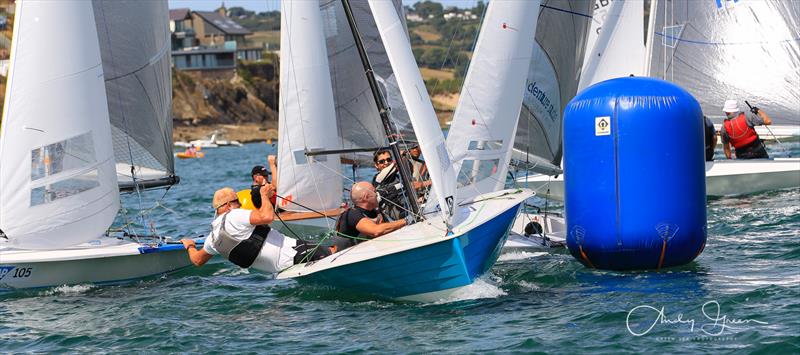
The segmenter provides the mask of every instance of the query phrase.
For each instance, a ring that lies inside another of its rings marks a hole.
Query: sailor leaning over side
[[[288,237],[269,227],[275,217],[274,208],[269,202],[271,197],[275,192],[275,187],[268,183],[260,188],[261,206],[258,210],[243,210],[237,195],[232,188],[227,187],[216,191],[213,197],[213,206],[216,212],[215,218],[211,225],[211,231],[206,239],[202,249],[197,250],[194,240],[184,238],[182,242],[192,263],[197,266],[202,266],[215,255],[221,255],[233,263],[243,268],[253,268],[266,273],[276,273],[296,263],[321,259],[330,254],[329,248]]]

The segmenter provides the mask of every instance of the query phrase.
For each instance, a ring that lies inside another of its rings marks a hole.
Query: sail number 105
[[[18,268],[14,270],[13,278],[26,278],[30,276],[31,276],[32,268]]]

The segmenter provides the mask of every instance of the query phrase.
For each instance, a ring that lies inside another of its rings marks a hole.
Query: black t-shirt
[[[378,210],[368,210],[358,207],[354,207],[348,209],[340,215],[339,220],[337,223],[337,231],[342,234],[356,238],[350,238],[338,235],[333,238],[334,245],[336,245],[338,250],[342,250],[346,248],[357,244],[364,241],[356,227],[359,222],[364,218],[375,219],[378,215]]]

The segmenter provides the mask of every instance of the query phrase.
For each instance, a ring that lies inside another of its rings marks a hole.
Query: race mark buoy
[[[565,206],[568,248],[573,256],[589,267],[615,270],[656,269],[688,263],[700,254],[706,242],[706,208],[703,116],[697,100],[684,89],[663,80],[638,77],[626,77],[601,82],[586,89],[569,102],[564,114],[564,160]]]

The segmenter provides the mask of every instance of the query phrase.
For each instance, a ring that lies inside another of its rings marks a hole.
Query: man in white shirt
[[[274,210],[268,199],[274,192],[274,185],[268,184],[262,186],[260,191],[262,203],[261,208],[253,211],[242,209],[237,196],[232,188],[225,188],[215,191],[213,199],[213,206],[217,213],[211,229],[202,249],[197,250],[194,241],[190,239],[182,240],[192,263],[197,266],[202,266],[215,255],[220,254],[238,266],[245,268],[251,267],[266,273],[276,273],[300,261],[306,261],[319,259],[329,254],[328,248],[313,246],[286,236],[268,226],[274,219]]]

